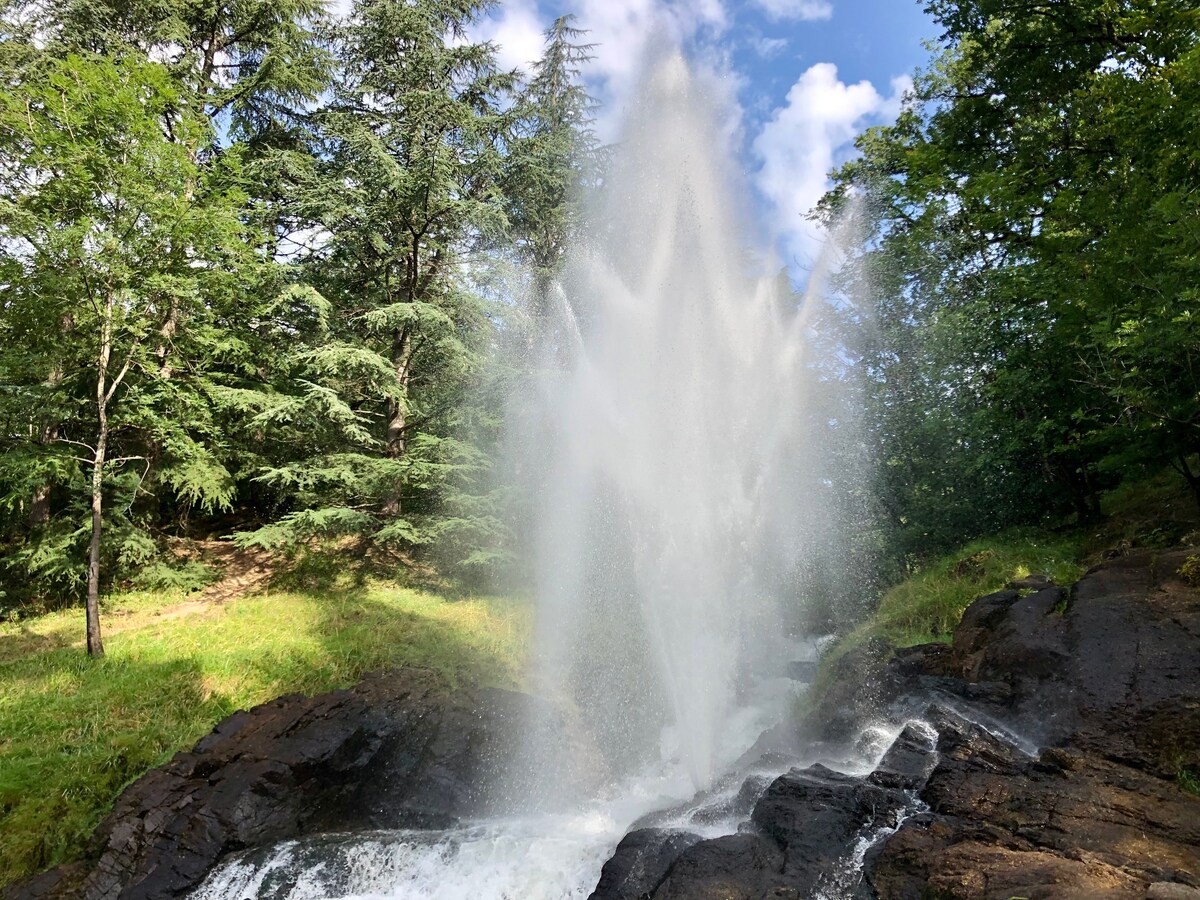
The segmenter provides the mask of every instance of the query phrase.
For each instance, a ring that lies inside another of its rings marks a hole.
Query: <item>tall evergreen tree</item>
[[[580,42],[587,32],[572,26],[573,16],[560,16],[547,31],[545,53],[535,65],[532,79],[521,93],[505,179],[511,233],[521,262],[529,269],[534,323],[544,320],[551,302],[550,293],[571,239],[576,239],[582,222],[581,207],[585,189],[594,185],[602,167],[603,153],[592,126],[595,103],[583,83],[581,68],[589,59],[593,45]]]
[[[474,374],[488,329],[479,300],[463,287],[472,252],[503,234],[506,222],[499,183],[510,116],[502,110],[514,78],[496,71],[492,47],[467,41],[464,32],[488,6],[474,0],[361,0],[338,35],[339,84],[330,105],[319,114],[323,158],[303,186],[303,204],[319,232],[320,249],[306,263],[311,283],[328,305],[328,330],[318,345],[297,347],[286,363],[304,386],[302,393],[279,397],[276,412],[266,414],[273,427],[301,427],[309,438],[302,453],[262,474],[262,481],[289,496],[292,507],[281,520],[244,538],[269,543],[329,532],[366,533],[383,542],[426,543],[454,523],[431,518],[454,472],[484,463],[475,448],[460,439],[457,419],[462,392]]]

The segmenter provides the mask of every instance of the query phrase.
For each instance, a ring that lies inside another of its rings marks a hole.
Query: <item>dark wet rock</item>
[[[1200,866],[1200,801],[1161,779],[1094,757],[1061,750],[1047,751],[1035,759],[1023,759],[999,741],[978,733],[954,736],[921,796],[931,806],[928,813],[909,819],[868,864],[867,879],[882,900],[935,896],[953,898],[1144,897],[1150,884],[1165,881],[1195,885]]]
[[[664,829],[649,828],[632,831],[623,838],[612,856],[604,865],[596,888],[588,900],[640,900],[651,895],[662,883],[670,868],[683,852],[702,840],[701,836],[686,832]]]
[[[775,841],[787,853],[789,870],[793,872],[810,871],[814,873],[843,856],[855,837],[866,830],[896,824],[897,814],[905,805],[903,798],[894,792],[859,778],[838,773],[819,764],[803,770],[794,770],[776,779],[755,806],[751,820],[760,832]]]
[[[1187,553],[1132,552],[1089,572],[1070,592],[1051,587],[1023,597],[1001,592],[974,602],[956,633],[950,667],[965,682],[957,694],[972,699],[1011,728],[1033,735],[1045,749],[1030,757],[1002,733],[978,726],[947,710],[931,714],[939,732],[938,761],[920,794],[930,810],[909,820],[867,858],[866,881],[879,898],[1130,898],[1192,896],[1200,886],[1200,799],[1181,791],[1173,777],[1178,768],[1196,766],[1200,741],[1200,594],[1176,575]]]
[[[753,804],[753,811],[739,834],[699,842],[687,848],[670,867],[661,885],[650,895],[657,900],[677,900],[681,898],[770,898],[802,900],[813,896],[818,887],[839,878],[848,850],[859,838],[878,829],[897,826],[901,812],[909,803],[902,793],[854,776],[843,775],[818,764],[774,778]],[[747,800],[760,793],[753,779],[748,779],[740,796]],[[909,735],[913,749],[920,739],[915,731]],[[897,758],[910,743],[897,748]],[[928,755],[929,735],[923,736]]]
[[[1159,555],[1140,550],[1093,569],[1070,590],[1050,588],[1022,597],[1011,591],[980,598],[969,607],[955,636],[947,671],[963,680],[962,696],[1003,711],[1009,721],[1043,746],[1070,741],[1103,755],[1154,768],[1163,775],[1200,762],[1200,596],[1176,573],[1190,551]]]
[[[937,734],[928,726],[914,722],[907,724],[892,744],[867,780],[872,784],[886,788],[905,790],[916,790],[924,785],[937,762],[936,748]]]
[[[768,894],[771,889],[788,886],[783,883],[784,854],[774,843],[756,834],[742,833],[699,842],[687,850],[675,861],[665,879],[651,896],[655,900],[757,900],[764,895],[784,897],[789,895],[780,893]]]
[[[894,651],[890,666],[902,678],[919,678],[944,677],[950,674],[949,668],[953,655],[951,646],[944,643],[929,643],[903,648],[899,648]]]
[[[863,722],[880,717],[889,705],[902,691],[904,676],[889,666],[893,650],[880,639],[871,639],[847,652],[832,664],[828,680],[828,686],[798,730],[804,739],[837,742],[848,742],[861,730]]]
[[[549,709],[525,695],[495,690],[450,695],[431,671],[409,669],[365,678],[357,687],[314,697],[287,696],[225,719],[191,751],[182,753],[127,787],[95,835],[88,864],[66,867],[5,891],[6,900],[65,898],[144,900],[178,897],[195,887],[220,858],[232,852],[303,835],[335,830],[440,825],[493,808],[516,788],[522,770],[508,765],[521,723],[555,717]],[[521,784],[523,795],[534,787]]]
[[[686,802],[648,813],[631,824],[630,832],[646,829],[673,829],[705,826],[723,822],[738,821],[748,818],[756,802],[771,784],[779,770],[790,768],[795,761],[790,757],[767,754],[757,760],[754,766],[731,772],[723,777],[710,789],[699,793]]]

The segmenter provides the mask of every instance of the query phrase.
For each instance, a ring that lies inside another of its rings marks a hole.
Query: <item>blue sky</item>
[[[524,67],[541,53],[543,30],[559,15],[572,12],[597,46],[587,73],[591,90],[602,104],[598,125],[604,138],[617,138],[623,111],[635,91],[639,66],[650,43],[668,36],[682,45],[696,68],[713,75],[723,91],[728,128],[754,195],[756,212],[776,240],[782,258],[800,279],[820,247],[821,237],[803,217],[826,189],[828,170],[851,154],[853,137],[865,127],[895,118],[911,72],[929,59],[922,42],[937,37],[937,25],[924,14],[919,0],[503,0],[477,35],[496,42],[502,65]]]

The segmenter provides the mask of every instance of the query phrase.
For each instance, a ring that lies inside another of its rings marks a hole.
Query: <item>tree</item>
[[[21,74],[20,87],[0,97],[0,155],[13,163],[4,167],[0,206],[0,259],[7,276],[1,291],[4,326],[10,338],[0,359],[3,380],[19,401],[8,409],[5,442],[18,451],[11,464],[6,453],[4,481],[19,484],[30,443],[52,444],[42,448],[59,467],[87,467],[90,516],[86,586],[88,653],[102,655],[99,609],[106,490],[124,490],[129,512],[150,465],[152,447],[170,458],[167,480],[177,492],[210,509],[231,502],[231,477],[211,447],[195,437],[198,423],[176,418],[181,408],[204,409],[208,371],[174,372],[158,345],[171,321],[172,351],[202,344],[209,363],[226,336],[216,324],[242,279],[259,267],[240,215],[247,199],[239,189],[235,154],[202,168],[190,148],[201,144],[210,122],[190,107],[165,66],[136,59],[70,54],[59,59],[45,54]],[[131,485],[118,485],[120,471],[138,463],[143,475]],[[50,431],[43,423],[46,409],[54,411]]]
[[[577,43],[587,32],[572,26],[573,16],[560,16],[546,32],[546,49],[535,66],[532,80],[520,94],[505,179],[510,231],[520,260],[530,270],[534,322],[545,321],[554,280],[559,273],[570,241],[579,237],[584,190],[596,182],[604,155],[592,127],[595,103],[583,84],[580,67],[589,60],[592,45]]]
[[[1196,330],[1190,314],[1197,237],[1179,225],[1190,211],[1199,168],[1185,133],[1196,102],[1197,16],[1187,3],[1129,0],[1044,6],[1016,0],[938,0],[927,7],[944,28],[942,56],[918,78],[911,102],[894,126],[873,129],[859,140],[862,157],[842,168],[825,208],[831,215],[856,192],[865,195],[875,225],[860,258],[865,289],[882,304],[876,381],[889,458],[908,471],[891,495],[899,520],[935,522],[918,498],[956,499],[979,531],[1066,507],[1084,521],[1099,514],[1098,491],[1130,469],[1173,461],[1185,474],[1200,445]],[[913,470],[922,458],[934,461],[925,471]]]
[[[504,202],[499,183],[510,116],[501,109],[514,78],[495,70],[492,47],[465,41],[465,29],[487,6],[473,0],[362,0],[336,38],[340,80],[331,102],[317,117],[322,141],[320,161],[300,184],[302,205],[321,237],[304,270],[328,309],[328,329],[318,346],[297,347],[288,362],[303,392],[283,395],[263,419],[276,427],[301,427],[308,437],[303,452],[263,473],[262,481],[291,496],[292,509],[279,521],[243,538],[268,543],[294,540],[316,533],[356,532],[382,542],[423,543],[435,539],[455,522],[429,519],[454,472],[486,464],[457,431],[462,392],[472,378],[489,328],[478,299],[463,287],[471,252],[505,232]]]

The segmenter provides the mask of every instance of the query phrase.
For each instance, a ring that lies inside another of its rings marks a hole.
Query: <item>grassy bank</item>
[[[313,693],[350,685],[363,673],[401,664],[437,668],[451,685],[461,683],[513,684],[518,678],[529,624],[524,606],[493,599],[455,599],[378,582],[324,585],[321,592],[274,591],[221,604],[206,603],[167,593],[117,594],[105,606],[107,656],[102,661],[89,661],[81,650],[82,611],[72,610],[0,627],[0,885],[79,855],[92,831],[127,782],[195,742],[226,715],[289,692]]]
[[[1084,567],[1080,561],[1083,539],[1080,535],[1061,535],[1033,530],[1016,530],[973,542],[952,553],[929,562],[913,577],[892,587],[884,594],[876,611],[855,633],[862,639],[879,636],[895,646],[908,646],[927,642],[948,640],[966,608],[975,598],[1002,589],[1008,582],[1033,574],[1047,575],[1059,584],[1070,584],[1083,573]]]
[[[1002,589],[1008,582],[1032,574],[1044,574],[1063,586],[1074,582],[1109,549],[1120,553],[1133,548],[1163,549],[1200,543],[1200,512],[1180,475],[1166,470],[1139,480],[1130,480],[1101,497],[1104,519],[1087,527],[1033,528],[1015,529],[970,543],[946,555],[925,561],[911,577],[885,591],[873,614],[838,641],[825,656],[810,699],[819,695],[835,661],[851,650],[876,637],[897,648],[935,641],[949,641],[967,606],[978,597]]]

